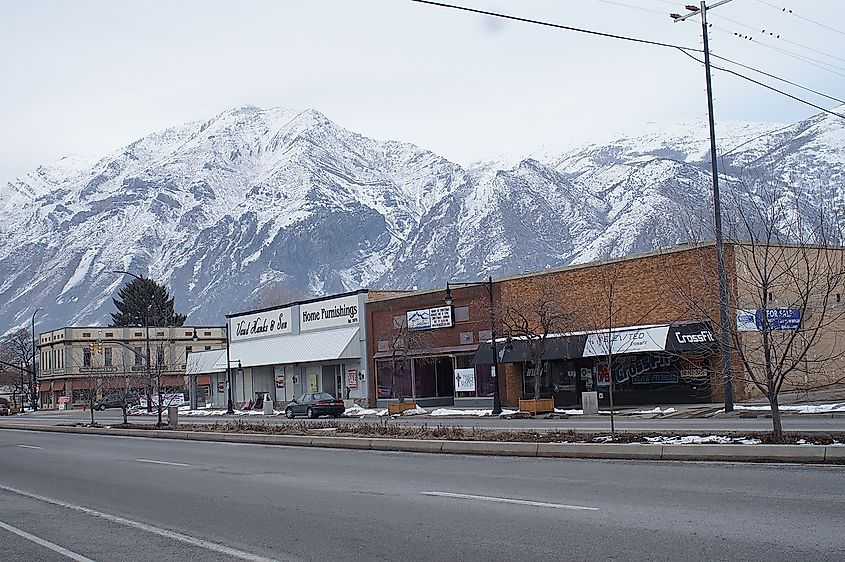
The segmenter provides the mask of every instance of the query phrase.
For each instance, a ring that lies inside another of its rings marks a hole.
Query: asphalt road
[[[263,557],[281,560],[562,560],[646,559],[657,560],[845,560],[845,467],[502,458],[206,443],[0,430],[0,542],[3,560],[216,560]]]
[[[561,430],[572,429],[601,432],[610,430],[609,416],[572,417],[565,419],[516,419],[508,420],[472,417],[454,418],[423,416],[409,416],[392,419],[390,423],[411,425],[475,427],[504,430]],[[764,418],[677,418],[649,419],[617,416],[615,420],[616,428],[625,431],[681,431],[700,432],[723,431],[771,431],[771,420]],[[839,415],[832,418],[829,414],[825,416],[807,415],[783,416],[783,426],[786,431],[819,432],[845,432],[845,416]],[[0,419],[0,423],[49,424],[90,421],[90,412],[73,411],[40,411]],[[183,416],[179,417],[179,423],[213,423],[240,419],[251,422],[280,424],[293,422],[281,416]],[[95,421],[104,424],[119,423],[123,420],[120,411],[114,409],[95,413]],[[367,417],[362,420],[355,418],[321,419],[320,422],[331,421],[341,423],[380,423],[383,418]],[[154,416],[129,416],[130,423],[155,423],[158,419]],[[299,417],[294,423],[305,421]]]

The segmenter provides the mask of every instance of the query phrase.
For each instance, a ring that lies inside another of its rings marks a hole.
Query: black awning
[[[544,360],[572,359],[582,357],[586,335],[571,336],[550,338],[544,343],[546,348],[543,356]],[[512,340],[505,342],[496,342],[499,363],[514,363],[532,360],[531,348],[525,340]],[[487,364],[492,364],[491,344],[482,342],[472,360],[472,365]]]
[[[705,322],[695,321],[690,322],[671,324],[669,327],[665,348],[666,351],[675,353],[686,352],[707,352],[717,347],[718,343],[709,324]]]

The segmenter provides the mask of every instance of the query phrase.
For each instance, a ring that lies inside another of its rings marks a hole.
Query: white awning
[[[186,365],[186,375],[209,374],[219,372],[225,372],[226,368],[226,349],[217,349],[197,352],[192,352],[188,354]]]
[[[341,359],[360,359],[360,349],[357,343],[359,328],[356,326],[306,333],[290,336],[260,338],[230,343],[230,359],[233,363],[240,361],[243,367],[326,361]]]

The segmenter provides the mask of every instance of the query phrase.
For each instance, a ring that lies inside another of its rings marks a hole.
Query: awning
[[[583,352],[586,335],[578,335],[548,338],[544,343],[545,349],[542,355],[542,360],[556,360],[581,358]],[[498,341],[496,345],[498,353],[498,363],[516,363],[532,360],[532,353],[531,344],[524,340],[511,340],[509,341]],[[488,342],[480,346],[472,361],[473,364],[492,364],[491,347]]]
[[[63,391],[65,385],[64,381],[53,381],[51,384],[51,391]]]
[[[276,365],[360,358],[360,350],[358,345],[359,328],[355,326],[305,333],[293,336],[271,337],[259,338],[231,343],[229,358],[234,364],[239,360],[243,367],[266,365]]]
[[[187,357],[186,366],[186,375],[208,374],[226,371],[226,349],[216,349],[189,353]]]
[[[200,386],[207,386],[212,384],[211,379],[211,375],[198,375],[196,378],[196,384]]]

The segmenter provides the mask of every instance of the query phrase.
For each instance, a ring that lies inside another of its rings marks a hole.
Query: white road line
[[[166,461],[162,461],[147,459],[134,459],[138,462],[164,465],[184,467],[192,467],[192,465],[183,463],[170,462]]]
[[[88,515],[100,518],[106,521],[122,525],[201,548],[236,558],[253,562],[277,562],[276,559],[268,558],[209,541],[151,525],[66,502],[0,484],[0,490],[5,491],[38,500],[47,503],[84,513]]]
[[[44,447],[39,446],[35,446],[23,444],[18,444],[17,446],[22,448],[35,449],[44,449]]]
[[[560,509],[595,511],[599,508],[592,507],[534,501],[506,498],[475,495],[445,492],[433,491],[421,492],[423,495],[461,499],[474,500],[501,503]]]
[[[17,528],[0,521],[0,528],[4,529],[23,538],[42,546],[77,562],[95,562],[91,559],[83,556],[50,542],[33,535]]]

